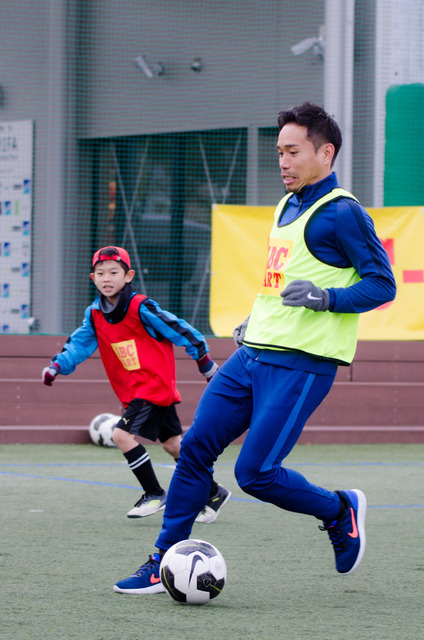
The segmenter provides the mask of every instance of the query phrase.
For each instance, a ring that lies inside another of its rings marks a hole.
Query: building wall
[[[47,270],[47,257],[44,249],[49,221],[46,215],[48,196],[46,188],[49,162],[48,151],[49,101],[50,94],[49,61],[50,33],[49,13],[50,8],[48,0],[22,0],[19,4],[0,2],[0,24],[2,25],[0,43],[0,84],[4,95],[0,112],[0,120],[5,121],[34,120],[33,231],[33,280],[50,281]],[[37,315],[42,315],[43,303],[38,306]]]
[[[366,206],[378,206],[373,203],[374,184],[372,180],[375,157],[374,115],[375,93],[375,40],[376,20],[375,3],[368,0],[355,0],[355,40],[354,63],[354,102],[353,106],[354,122],[354,145],[352,161],[352,179],[353,191],[360,201]]]
[[[74,305],[78,294],[85,300],[90,293],[86,259],[90,249],[91,178],[92,160],[89,142],[94,139],[146,134],[245,127],[249,130],[248,203],[273,204],[280,189],[278,173],[267,150],[272,148],[272,134],[257,140],[258,128],[271,129],[280,110],[306,100],[323,102],[323,62],[312,50],[295,57],[289,48],[306,38],[318,36],[324,21],[326,1],[254,0],[183,0],[21,0],[17,3],[0,2],[0,21],[3,26],[0,42],[0,84],[5,94],[0,113],[1,120],[33,119],[35,126],[33,228],[32,315],[39,319],[39,332],[61,334],[80,319],[84,304]],[[362,120],[372,108],[373,53],[372,2],[357,1],[356,61],[355,132],[361,145],[368,144],[372,134],[372,119]],[[363,154],[354,157],[353,189],[364,203],[369,205],[371,149],[364,162]],[[165,75],[149,80],[133,65],[133,60],[143,53],[151,64],[159,61],[164,65]],[[204,67],[198,74],[190,69],[192,60],[201,57]],[[263,177],[272,175],[268,188]],[[369,97],[362,95],[365,86]]]
[[[303,69],[305,61],[291,55],[290,46],[318,30],[323,21],[324,1],[308,2],[308,13],[297,3],[275,0],[237,2],[225,0],[187,0],[183,2],[146,0],[94,0],[89,3],[81,3],[80,78],[81,88],[78,137],[89,137],[247,126],[253,123],[259,126],[275,126],[278,110],[306,99],[322,100],[322,65],[318,64],[306,87],[290,81]],[[143,53],[151,63],[162,62],[165,72],[163,77],[147,80],[134,65],[133,60]],[[190,69],[191,61],[199,56],[205,65],[199,74]]]

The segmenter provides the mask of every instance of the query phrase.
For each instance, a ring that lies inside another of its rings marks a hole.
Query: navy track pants
[[[329,392],[335,376],[311,373],[256,361],[241,347],[220,368],[206,388],[196,409],[193,424],[184,437],[177,466],[171,481],[161,531],[155,546],[165,550],[177,542],[189,537],[195,519],[208,499],[214,462],[226,447],[249,429],[235,466],[235,476],[240,487],[251,496],[289,511],[312,515],[324,521],[331,521],[337,517],[341,501],[336,493],[312,484],[301,473],[281,466],[282,461],[289,453],[297,441],[307,420]]]

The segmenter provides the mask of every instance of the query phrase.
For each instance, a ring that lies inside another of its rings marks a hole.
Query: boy
[[[131,268],[129,253],[123,248],[112,246],[99,249],[93,256],[91,278],[100,294],[86,310],[83,323],[68,339],[61,352],[53,357],[49,366],[42,370],[43,384],[51,386],[57,374],[69,375],[98,348],[108,377],[115,392],[126,410],[114,430],[113,439],[126,458],[128,465],[144,491],[142,497],[126,515],[130,518],[146,517],[165,508],[167,492],[160,486],[147,452],[136,436],[155,441],[159,439],[163,447],[174,459],[178,460],[183,431],[174,405],[182,399],[176,387],[176,376],[173,344],[185,347],[186,351],[197,363],[200,373],[209,381],[219,367],[207,354],[208,348],[204,336],[183,320],[160,308],[156,302],[136,292],[130,283],[136,273]],[[231,492],[213,482],[208,501],[198,516],[197,521],[207,523],[214,521],[220,510],[230,498]]]

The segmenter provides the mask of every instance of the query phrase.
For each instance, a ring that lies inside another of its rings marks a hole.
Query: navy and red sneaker
[[[144,564],[133,574],[129,577],[118,582],[114,585],[113,590],[118,593],[133,594],[137,595],[144,594],[150,594],[166,592],[161,582],[159,571],[161,559],[160,554],[156,553],[148,557],[150,559]]]
[[[342,518],[328,523],[324,523],[320,529],[327,532],[334,549],[335,554],[336,568],[339,573],[344,574],[348,574],[355,570],[361,561],[364,554],[366,541],[365,532],[365,519],[367,503],[365,494],[359,490],[355,489],[346,491],[336,491],[339,495],[346,503],[347,509]]]

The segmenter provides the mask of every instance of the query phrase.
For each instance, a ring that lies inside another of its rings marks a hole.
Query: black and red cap
[[[115,260],[121,262],[129,269],[131,269],[130,258],[128,252],[124,249],[120,247],[113,246],[109,246],[98,250],[93,256],[92,265],[92,269],[97,264],[102,261],[109,260]]]

